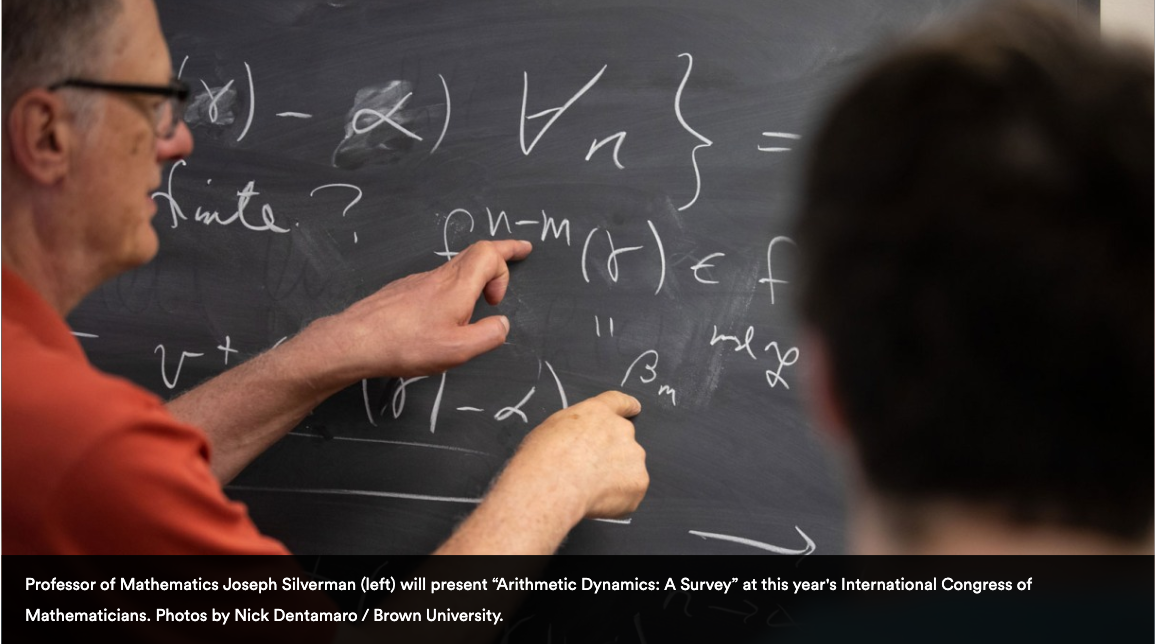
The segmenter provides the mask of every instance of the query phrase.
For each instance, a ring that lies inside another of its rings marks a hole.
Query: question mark
[[[343,218],[350,209],[361,200],[363,193],[361,189],[355,185],[343,183],[334,183],[332,184],[326,184],[313,189],[310,193],[310,197],[314,196],[316,192],[323,189],[336,187],[353,189],[357,192],[357,196],[346,206],[342,212]],[[357,234],[354,230],[354,243],[358,242]]]

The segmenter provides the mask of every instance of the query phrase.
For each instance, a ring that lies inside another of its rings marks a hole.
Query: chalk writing
[[[789,385],[782,375],[783,368],[796,364],[799,358],[799,351],[797,347],[789,347],[783,353],[777,341],[771,341],[761,351],[765,354],[774,351],[774,358],[777,362],[776,367],[765,371],[765,376],[768,383],[772,388],[780,384],[785,388],[790,389]],[[745,352],[751,359],[758,360],[752,347],[756,332],[754,326],[748,326],[742,338],[734,335],[719,334],[717,325],[713,325],[709,346],[732,344],[734,352]]]
[[[778,367],[774,370],[767,370],[765,373],[767,381],[771,387],[776,387],[779,383],[789,390],[789,385],[781,375],[782,370],[787,366],[795,364],[799,357],[799,350],[795,347],[791,347],[783,354],[779,348],[778,343],[775,341],[769,343],[766,347],[764,351],[768,352],[773,347],[778,361]]]
[[[687,66],[686,71],[680,83],[675,96],[675,112],[677,119],[684,129],[702,143],[694,147],[691,153],[691,160],[695,177],[695,188],[693,197],[683,206],[678,207],[678,211],[683,211],[691,207],[698,199],[701,189],[701,176],[696,155],[699,149],[706,148],[714,145],[712,141],[689,126],[682,114],[681,107],[682,94],[692,71],[693,63],[693,56],[688,53],[683,53],[678,56],[687,58]]]
[[[237,205],[233,213],[223,219],[218,211],[210,211],[197,205],[193,220],[207,225],[216,224],[226,226],[239,222],[248,230],[260,232],[287,233],[289,229],[277,225],[274,212],[271,205],[266,203],[261,206],[261,223],[255,224],[248,221],[245,210],[253,196],[261,194],[255,190],[255,181],[249,181],[244,188],[237,192]],[[172,219],[172,228],[177,228],[180,220],[188,220],[182,208],[173,195],[172,181],[177,168],[188,164],[183,159],[175,162],[170,169],[166,189],[151,194],[152,199],[161,198],[168,202]]]
[[[469,218],[469,232],[474,231],[474,220],[472,215],[468,210],[461,208],[457,208],[449,212],[444,221],[443,228],[443,234],[444,250],[435,252],[434,254],[443,257],[448,261],[459,253],[456,251],[451,251],[449,247],[449,241],[448,239],[450,222],[455,215],[463,215]]]
[[[308,196],[313,197],[318,191],[331,188],[344,188],[356,191],[356,195],[345,207],[342,212],[342,218],[346,215],[348,211],[362,199],[363,193],[361,189],[355,185],[344,183],[333,183],[319,186],[313,189]],[[354,236],[354,243],[357,243],[358,239],[355,231]]]
[[[744,340],[740,340],[737,336],[725,335],[718,334],[717,327],[718,326],[714,325],[710,345],[713,346],[721,342],[734,342],[734,352],[745,351],[753,359],[757,359],[751,349],[750,345],[755,333],[755,329],[751,326],[747,328]]]
[[[490,427],[516,418],[531,426],[557,393],[559,408],[569,407],[568,395],[590,395],[616,384],[648,396],[676,423],[679,413],[713,412],[709,398],[722,387],[757,404],[791,404],[800,348],[791,345],[787,315],[784,330],[745,322],[765,284],[772,304],[790,292],[794,239],[778,234],[777,213],[793,194],[776,201],[774,180],[747,179],[765,170],[750,162],[794,161],[788,153],[798,149],[802,136],[790,131],[805,106],[777,125],[751,128],[743,111],[752,107],[769,76],[748,73],[691,40],[621,64],[577,56],[545,56],[524,64],[520,107],[511,71],[451,59],[465,42],[405,60],[366,63],[351,49],[340,69],[280,68],[255,48],[228,64],[234,78],[210,71],[200,80],[189,66],[194,95],[188,122],[203,127],[214,178],[178,159],[153,195],[185,252],[200,252],[206,258],[190,276],[176,272],[167,258],[111,289],[106,298],[136,312],[187,313],[186,296],[163,292],[173,284],[201,297],[211,340],[167,363],[173,342],[139,350],[149,362],[158,356],[165,387],[176,389],[184,365],[216,350],[229,367],[247,350],[216,329],[227,318],[230,334],[277,333],[329,313],[404,271],[425,270],[433,255],[449,261],[478,238],[520,238],[542,243],[499,306],[516,326],[503,348],[453,374],[361,382],[361,396],[342,396],[302,425],[316,430],[291,436],[345,446],[392,445],[462,458],[487,453],[449,445],[332,435],[347,429],[346,415],[328,418],[331,408],[347,404],[357,431],[380,425],[410,431],[456,437],[455,425]],[[392,493],[340,481],[305,490],[289,485],[250,488],[293,494],[373,496],[474,504],[474,489],[458,495]],[[341,224],[376,232],[372,247],[338,244],[335,232],[297,215],[298,211],[327,213],[341,205]],[[240,326],[217,309],[232,304],[238,292],[273,302],[267,316]],[[773,552],[807,556],[814,544],[799,528],[802,542],[773,545],[711,532],[690,532],[704,541],[737,543]],[[245,268],[252,232],[259,232],[257,288],[213,289]],[[263,121],[255,119],[255,84],[265,87],[264,70],[274,71],[279,97],[310,96],[308,105],[281,98],[275,115],[267,88],[262,90]],[[523,361],[529,354],[538,360],[537,381],[503,380],[512,358]],[[749,623],[767,612],[741,602],[708,607]],[[489,437],[471,433],[470,440],[506,440],[520,432],[515,421]],[[701,200],[718,221],[684,218]],[[348,219],[353,207],[370,208],[382,217]],[[330,162],[348,173],[317,173],[316,165]],[[568,170],[556,168],[549,152],[572,162]],[[738,387],[753,387],[764,396],[741,396]],[[736,420],[747,410],[727,411],[721,422]],[[216,48],[220,39],[188,39]],[[281,129],[266,139],[262,126]],[[754,257],[745,270],[734,260]],[[476,316],[492,315],[479,302]],[[218,362],[194,362],[194,371]],[[228,49],[209,55],[224,61]],[[585,65],[570,77],[568,65]],[[584,239],[579,254],[571,238]],[[177,78],[191,60],[184,55]],[[344,138],[330,127],[340,121]],[[156,378],[151,361],[145,378]]]
[[[521,149],[524,155],[528,156],[543,136],[562,114],[567,110],[599,80],[609,65],[604,65],[590,81],[560,107],[550,108],[529,116],[526,115],[529,81],[527,72],[523,72],[523,95],[522,99],[519,138]],[[527,147],[525,141],[525,125],[528,120],[540,118],[549,115],[549,119]]]
[[[598,227],[594,227],[587,236],[583,244],[581,259],[581,266],[583,277],[586,283],[590,282],[587,266],[586,258],[587,258],[589,246],[591,240],[598,229]]]
[[[255,93],[252,72],[249,65],[246,61],[244,64],[246,71],[248,81],[249,93],[249,108],[245,126],[241,133],[237,139],[238,142],[244,139],[248,132],[251,126],[255,109]]]
[[[445,94],[446,104],[446,113],[442,129],[438,138],[430,151],[430,155],[440,147],[441,143],[444,138],[449,126],[451,111],[451,100],[448,85],[443,75],[438,74],[439,80],[440,78]]]
[[[607,262],[607,271],[612,281],[616,283],[619,276],[617,256],[623,253],[641,250],[643,246],[624,247],[619,249],[615,249],[612,235],[607,229],[606,233],[610,249],[610,253]]]
[[[601,338],[601,323],[598,315],[594,315],[595,325],[595,333],[597,337]],[[614,320],[611,316],[608,320],[608,337],[614,337]]]
[[[599,141],[595,139],[590,148],[585,158],[586,162],[590,160],[596,151],[610,142],[614,141],[612,156],[613,161],[616,167],[623,170],[624,168],[619,159],[621,146],[627,133],[624,130]]]
[[[286,436],[317,439],[328,441],[337,441],[380,444],[393,445],[441,450],[484,456],[493,456],[485,452],[455,446],[406,441],[361,438],[355,437],[329,436],[293,431]]]
[[[369,398],[368,387],[368,379],[362,379],[362,392],[365,410],[369,423],[376,428],[377,425],[374,418]]]
[[[626,253],[643,250],[646,246],[638,245],[634,246],[616,247],[612,233],[606,229],[605,237],[609,250],[606,261],[606,273],[612,283],[617,283],[620,275],[619,256]],[[655,246],[658,252],[659,268],[658,280],[655,295],[660,292],[665,282],[666,270],[666,258],[664,246],[662,239],[652,221],[647,220],[647,225],[655,241]],[[581,265],[584,282],[590,283],[589,271],[587,266],[591,242],[599,228],[595,227],[587,235],[582,245]]]
[[[352,130],[359,135],[369,132],[383,124],[387,124],[404,135],[419,141],[423,140],[420,136],[407,129],[391,117],[400,110],[412,95],[410,91],[400,99],[384,114],[373,108],[362,108],[355,112],[351,122]],[[377,117],[377,121],[369,121],[367,125],[362,121],[361,116]]]
[[[624,387],[630,376],[633,369],[639,362],[648,357],[652,358],[651,363],[642,365],[644,371],[648,372],[648,377],[643,375],[640,379],[642,383],[652,383],[657,377],[656,368],[660,360],[660,356],[656,350],[647,350],[638,356],[629,366],[621,382],[621,386]]]
[[[413,94],[413,84],[405,80],[393,80],[381,85],[370,85],[357,91],[353,100],[353,105],[347,115],[343,138],[333,152],[332,163],[336,167],[352,169],[380,159],[382,151],[391,154],[393,159],[424,139],[410,128],[424,110],[404,110],[406,104]]]
[[[781,243],[786,243],[797,246],[791,238],[784,236],[776,236],[769,243],[766,254],[767,260],[767,277],[759,279],[759,283],[770,283],[771,304],[775,304],[775,293],[774,284],[787,284],[786,280],[777,279],[773,277],[773,269],[772,256],[775,245]]]
[[[714,539],[736,543],[784,555],[799,555],[806,556],[813,553],[816,549],[814,541],[802,531],[799,527],[795,526],[796,531],[802,536],[806,545],[800,549],[790,549],[745,538],[721,534],[689,530],[690,534],[706,539]]]
[[[495,221],[492,211],[487,206],[486,209],[489,225],[489,233],[491,237],[496,236],[499,227],[504,223],[507,233],[511,234],[512,232],[507,214],[504,210],[500,211]],[[567,246],[568,244],[568,226],[567,228]]]
[[[172,379],[170,380],[165,369],[165,364],[167,357],[166,347],[162,344],[160,344],[155,348],[153,353],[160,352],[161,358],[160,369],[163,381],[166,387],[171,390],[175,388],[177,384],[186,358],[191,358],[202,357],[204,353],[197,353],[182,351],[181,355],[179,359]]]
[[[434,433],[435,431],[442,398],[445,386],[447,375],[447,373],[442,373],[439,387],[436,395],[430,417],[430,433]]]
[[[532,386],[528,393],[513,407],[504,407],[495,414],[494,418],[499,421],[503,421],[515,414],[519,416],[523,422],[529,422],[521,407],[535,394],[536,388]]]
[[[742,622],[745,623],[752,617],[758,613],[758,606],[748,600],[743,600],[744,605],[745,604],[754,610],[737,610],[719,606],[711,605],[707,608],[717,611],[743,616]]]
[[[763,137],[778,138],[792,140],[799,140],[801,137],[797,134],[781,132],[762,132]],[[760,146],[756,147],[759,151],[776,153],[779,152],[786,152],[792,149],[788,147],[781,147]]]
[[[545,361],[545,365],[549,370],[555,381],[561,401],[561,406],[563,409],[568,407],[568,401],[563,387],[559,377],[558,377],[556,372],[552,366],[548,361]]]
[[[513,223],[518,226],[533,226],[542,225],[541,241],[546,241],[549,235],[553,234],[554,239],[560,239],[563,232],[565,236],[566,245],[570,246],[570,225],[568,219],[564,219],[559,223],[553,218],[548,215],[544,209],[541,212],[542,218],[540,222],[536,220],[519,220]],[[492,231],[493,223],[491,218],[490,223]],[[504,210],[501,215],[505,215]],[[508,228],[508,218],[506,221]]]
[[[717,284],[720,283],[716,280],[703,279],[699,274],[699,271],[704,269],[713,268],[715,265],[706,262],[716,257],[724,257],[725,253],[713,253],[700,260],[693,266],[689,269],[694,272],[694,278],[701,283],[706,284]]]
[[[391,400],[391,410],[394,419],[398,419],[404,410],[407,394],[407,387],[411,384],[428,378],[428,376],[420,376],[408,379],[400,378],[398,385]]]
[[[660,269],[659,280],[655,295],[660,293],[665,280],[666,268],[666,258],[663,244],[660,236],[652,221],[648,220],[646,221],[655,239],[659,254],[661,271]]]
[[[223,352],[224,356],[224,364],[227,365],[230,352],[231,353],[238,353],[238,350],[231,348],[231,339],[227,334],[225,337],[225,341],[223,345],[218,345],[217,349]]]
[[[235,94],[235,90],[230,89],[235,79],[229,81],[224,87],[220,88],[215,92],[201,79],[201,83],[205,90],[208,96],[207,114],[208,114],[210,123],[218,123],[219,111],[218,103],[222,96],[229,95],[231,103],[231,96]],[[226,123],[232,123],[232,117],[230,113],[229,119]]]

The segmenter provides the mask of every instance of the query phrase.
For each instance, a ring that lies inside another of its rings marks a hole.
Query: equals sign
[[[798,140],[802,137],[797,134],[781,132],[764,132],[761,134],[765,137],[792,140]],[[772,147],[758,146],[757,149],[764,152],[784,152],[792,150],[788,147]]]

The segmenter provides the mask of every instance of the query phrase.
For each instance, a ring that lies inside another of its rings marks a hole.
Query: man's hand
[[[438,268],[394,281],[340,313],[317,321],[303,332],[331,352],[331,359],[344,366],[341,375],[346,384],[368,377],[407,377],[440,373],[501,345],[509,332],[509,320],[503,316],[490,316],[470,324],[476,302],[482,294],[490,305],[498,304],[504,297],[510,278],[507,262],[524,259],[533,249],[527,241],[502,240],[476,242]]]
[[[634,425],[629,419],[641,412],[641,404],[634,397],[615,391],[608,391],[553,414],[527,436],[502,477],[517,477],[536,487],[551,485],[559,503],[571,498],[581,510],[579,518],[614,518],[633,512],[639,505],[649,485],[649,478],[645,466],[645,450],[636,442]]]
[[[633,423],[627,420],[640,412],[640,404],[635,398],[616,391],[608,391],[554,414],[530,433],[480,506],[439,550],[436,554],[552,554],[579,519],[617,517],[637,509],[649,485],[644,449],[636,442]]]

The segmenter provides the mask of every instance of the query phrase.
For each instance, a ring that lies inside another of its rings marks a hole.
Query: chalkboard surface
[[[583,521],[562,548],[566,553],[837,553],[844,550],[844,508],[839,471],[809,426],[801,401],[801,374],[807,363],[793,314],[796,247],[789,236],[801,150],[826,101],[880,43],[974,3],[962,1],[513,0],[436,2],[292,1],[211,2],[162,1],[158,4],[177,72],[195,89],[187,118],[197,142],[194,155],[166,170],[157,198],[161,252],[155,261],[100,288],[69,319],[94,363],[169,397],[252,356],[396,278],[435,267],[473,241],[496,238],[532,239],[536,251],[513,270],[512,289],[498,309],[513,321],[507,345],[446,374],[421,379],[365,381],[330,399],[237,478],[226,492],[247,504],[259,527],[299,553],[421,553],[433,550],[471,509],[529,429],[560,408],[610,388],[621,388],[643,401],[636,434],[647,451],[652,486],[641,508],[625,522]]]

